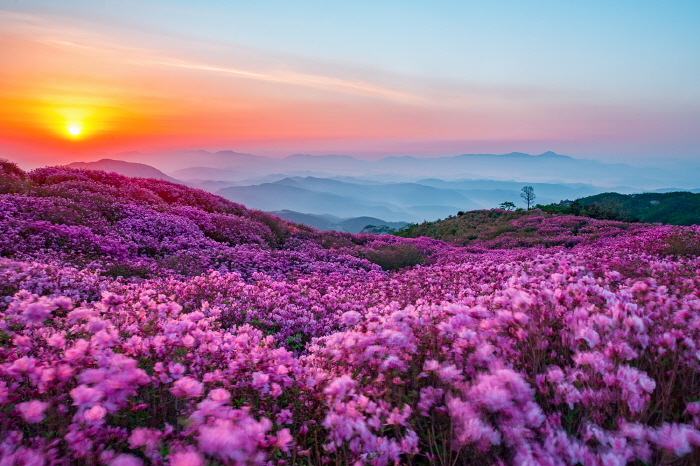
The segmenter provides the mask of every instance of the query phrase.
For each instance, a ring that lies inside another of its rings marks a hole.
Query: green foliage
[[[665,252],[670,255],[693,255],[695,256],[700,255],[700,236],[697,235],[690,231],[679,231],[676,233],[671,235],[667,240],[667,244]]]
[[[424,236],[447,241],[457,241],[464,244],[476,239],[490,239],[503,233],[513,230],[510,221],[532,214],[529,212],[521,212],[497,210],[483,210],[464,212],[459,216],[433,222],[424,222],[420,224],[410,224],[395,233],[395,235],[410,238],[415,238]]]
[[[103,275],[115,278],[119,277],[126,278],[136,277],[141,278],[148,278],[151,274],[151,270],[142,265],[135,265],[125,261],[122,261],[110,266],[105,271]]]
[[[371,262],[378,265],[384,270],[397,270],[401,268],[418,265],[426,261],[426,257],[417,250],[413,245],[407,244],[394,244],[392,245],[386,245],[376,249],[370,249],[364,252],[365,257]]]
[[[499,203],[499,207],[504,210],[509,211],[514,210],[516,206],[513,202],[507,201],[504,202],[500,204]]]
[[[583,216],[601,219],[635,222],[658,223],[674,225],[687,225],[700,224],[700,194],[688,192],[672,192],[670,193],[650,193],[625,195],[617,193],[605,193],[578,199],[572,202],[568,201],[538,207],[547,212]]]

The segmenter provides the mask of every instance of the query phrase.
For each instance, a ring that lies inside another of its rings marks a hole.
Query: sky
[[[0,154],[26,167],[94,159],[120,151],[160,152],[179,149],[231,150],[280,157],[295,153],[323,154],[336,153],[372,158],[388,155],[444,156],[465,153],[552,152],[616,162],[655,157],[700,160],[700,1],[686,1],[527,1],[375,1],[95,0],[0,0]]]

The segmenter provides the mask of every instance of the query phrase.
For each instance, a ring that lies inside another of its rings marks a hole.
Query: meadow
[[[350,465],[593,465],[700,464],[700,227],[635,224],[536,212],[516,216],[497,210],[464,214],[499,219],[495,228],[469,226],[476,232],[472,242],[316,231],[191,188],[161,180],[130,178],[104,172],[51,167],[26,173],[10,162],[1,162],[0,177],[0,465]]]

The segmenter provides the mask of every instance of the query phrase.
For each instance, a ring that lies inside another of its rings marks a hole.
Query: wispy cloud
[[[259,71],[168,57],[162,51],[150,49],[130,47],[94,41],[90,42],[96,45],[88,45],[71,40],[50,36],[35,38],[35,41],[56,46],[103,52],[115,53],[123,57],[128,57],[128,61],[133,64],[158,66],[179,69],[186,69],[212,73],[228,75],[233,77],[300,86],[340,93],[383,99],[400,103],[418,105],[428,103],[428,98],[396,90],[359,79],[347,79],[324,75],[278,70]]]
[[[237,68],[218,66],[182,60],[153,60],[154,64],[226,74],[244,78],[258,79],[263,81],[297,85],[337,92],[374,97],[378,97],[403,103],[420,103],[425,102],[425,98],[372,84],[366,81],[345,79],[329,76],[290,72],[269,72],[265,73],[249,71]]]

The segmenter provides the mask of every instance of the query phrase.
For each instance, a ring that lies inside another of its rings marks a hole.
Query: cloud
[[[61,47],[91,51],[102,54],[112,54],[120,57],[132,64],[143,65],[152,65],[175,69],[186,69],[232,76],[232,77],[299,86],[339,93],[380,99],[408,105],[422,105],[430,103],[430,99],[414,94],[371,83],[365,80],[340,78],[332,75],[315,74],[285,70],[270,69],[263,71],[174,57],[172,52],[157,49],[153,49],[117,44],[85,31],[58,26],[38,25],[38,20],[33,16],[21,15],[25,22],[32,23],[32,29],[41,29],[44,33],[32,39],[36,42]],[[0,11],[0,19],[18,20],[18,15],[3,15]]]
[[[253,79],[264,81],[304,86],[319,89],[350,94],[381,98],[402,103],[422,103],[426,100],[421,97],[372,84],[365,81],[344,79],[328,76],[289,72],[271,72],[263,73],[228,67],[211,65],[183,60],[164,59],[151,61],[153,64],[233,75],[237,77]]]

